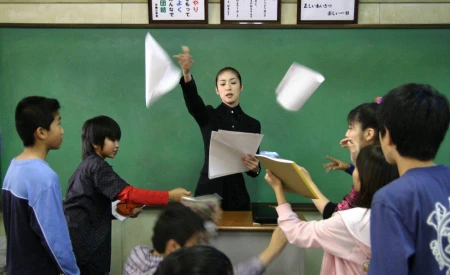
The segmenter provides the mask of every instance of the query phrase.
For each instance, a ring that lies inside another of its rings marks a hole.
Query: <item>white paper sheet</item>
[[[209,155],[209,170],[208,175],[209,179],[215,178],[232,174],[245,172],[249,170],[242,161],[241,157],[250,154],[255,154],[262,140],[263,135],[259,134],[219,130],[218,132],[213,131],[211,135]]]
[[[124,216],[117,212],[117,204],[122,201],[118,200],[115,200],[117,201],[112,202],[112,206],[111,211],[112,215],[117,219],[122,222],[129,218],[129,216]],[[144,204],[141,208],[141,209],[145,207],[145,205]]]
[[[276,89],[277,100],[280,105],[284,108],[291,111],[298,111],[316,90],[325,79],[323,75],[304,66],[294,62],[290,67],[286,74]]]
[[[145,39],[145,67],[146,93],[146,104],[147,108],[159,98],[173,89],[178,83],[181,76],[181,70],[173,64],[172,59],[148,32]]]

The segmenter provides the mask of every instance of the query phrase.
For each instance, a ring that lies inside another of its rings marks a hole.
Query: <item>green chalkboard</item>
[[[216,71],[225,66],[232,66],[240,70],[243,78],[244,90],[241,96],[241,105],[245,112],[261,121],[264,137],[261,150],[277,151],[283,158],[292,159],[309,170],[320,189],[332,200],[338,200],[350,190],[352,178],[343,172],[333,172],[326,174],[322,167],[326,154],[346,160],[350,159],[348,152],[339,146],[339,140],[344,136],[347,126],[346,117],[349,110],[361,103],[371,101],[399,85],[409,82],[429,83],[450,98],[450,28],[422,29],[382,29],[364,28],[342,29],[180,29],[36,28],[0,28],[0,127],[3,140],[3,153],[1,157],[2,180],[11,159],[23,149],[14,127],[14,110],[17,103],[23,97],[35,94],[58,98],[63,106],[61,112],[65,133],[62,148],[49,154],[48,161],[60,177],[62,191],[65,196],[68,179],[81,160],[81,126],[85,120],[98,115],[108,115],[117,120],[122,129],[121,147],[116,159],[108,161],[120,175],[132,185],[153,189],[170,189],[181,186],[194,190],[203,161],[203,149],[199,127],[187,112],[179,86],[148,109],[145,105],[144,54],[144,37],[149,31],[170,55],[180,53],[180,45],[188,45],[196,62],[192,72],[197,82],[200,93],[207,104],[216,106],[221,102],[214,91]],[[286,111],[275,102],[275,89],[289,67],[294,60],[322,73],[326,80],[298,113]],[[276,199],[261,175],[258,179],[245,178],[253,202],[270,202]],[[447,135],[436,161],[450,165],[450,143]],[[292,195],[288,199],[293,202],[310,202]]]

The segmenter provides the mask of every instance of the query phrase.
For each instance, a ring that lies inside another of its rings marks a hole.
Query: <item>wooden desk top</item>
[[[219,231],[273,231],[277,225],[269,225],[261,224],[263,225],[254,224],[253,222],[252,211],[223,211],[223,217],[221,222],[218,226]],[[305,220],[303,214],[296,212],[301,220]]]

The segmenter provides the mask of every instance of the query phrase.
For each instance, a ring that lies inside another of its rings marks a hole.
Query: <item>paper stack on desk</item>
[[[301,170],[298,168],[296,163],[290,160],[269,157],[261,155],[255,155],[267,170],[268,169],[276,176],[282,181],[284,189],[287,192],[293,193],[312,199],[318,199],[317,195],[311,187],[308,181]]]
[[[256,154],[262,140],[263,136],[262,134],[249,133],[220,130],[218,131],[213,131],[211,135],[209,155],[209,162],[208,177],[211,179],[219,177],[248,171],[248,169],[240,158],[249,154]]]

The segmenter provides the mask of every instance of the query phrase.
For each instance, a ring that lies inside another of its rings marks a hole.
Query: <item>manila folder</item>
[[[311,187],[309,183],[306,178],[298,167],[296,163],[290,160],[281,159],[277,158],[273,158],[257,154],[256,156],[266,169],[268,169],[276,176],[282,181],[284,189],[287,192],[293,193],[312,199],[318,199],[317,195]]]

